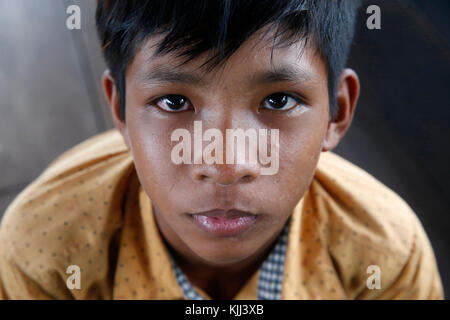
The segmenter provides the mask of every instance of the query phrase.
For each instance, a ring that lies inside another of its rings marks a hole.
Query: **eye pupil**
[[[165,99],[167,104],[170,108],[174,110],[178,110],[182,108],[186,102],[185,98],[183,96],[177,95],[170,95],[172,96],[167,96]]]
[[[280,109],[284,107],[286,105],[288,97],[285,94],[279,93],[275,94],[274,94],[269,97],[268,100],[272,107],[276,109]]]

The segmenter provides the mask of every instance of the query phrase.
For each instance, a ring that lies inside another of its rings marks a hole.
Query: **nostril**
[[[219,185],[224,186],[229,186],[239,182],[246,183],[254,181],[258,177],[258,172],[252,168],[248,166],[226,166],[222,167],[216,166],[200,166],[192,168],[192,177],[195,181],[200,182],[213,182]]]
[[[206,174],[200,174],[196,176],[196,180],[200,182],[207,182],[213,179],[208,175]]]
[[[223,187],[231,186],[239,182],[244,183],[246,183],[251,181],[254,179],[252,175],[246,175],[239,178],[233,179],[234,178],[226,179],[220,179],[220,183],[219,181],[216,181],[216,184]]]

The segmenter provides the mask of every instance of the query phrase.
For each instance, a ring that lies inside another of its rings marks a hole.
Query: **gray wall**
[[[75,144],[96,133],[112,126],[101,91],[100,78],[104,68],[104,64],[94,29],[94,1],[14,0],[0,0],[0,177],[0,212],[2,212],[17,193],[41,172],[51,160]],[[78,3],[82,11],[82,31],[69,31],[66,27],[66,7],[73,3]]]

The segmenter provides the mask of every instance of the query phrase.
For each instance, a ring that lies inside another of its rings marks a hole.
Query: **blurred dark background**
[[[429,237],[436,255],[447,300],[450,296],[450,159],[449,147],[450,127],[450,22],[450,0],[423,1],[419,0],[364,1],[356,28],[356,36],[349,63],[359,74],[362,85],[362,91],[353,126],[336,152],[369,172],[404,198],[417,213]],[[84,139],[113,126],[101,90],[100,77],[105,68],[96,35],[94,22],[95,0],[0,0],[0,217],[14,197],[46,167],[57,156]],[[82,13],[82,29],[70,31],[66,27],[66,8],[73,3],[79,5]],[[381,30],[369,30],[366,26],[366,7],[376,3],[381,9]]]

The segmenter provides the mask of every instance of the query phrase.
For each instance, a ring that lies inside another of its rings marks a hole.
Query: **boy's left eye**
[[[277,110],[286,111],[294,108],[304,103],[300,100],[300,99],[292,95],[286,93],[278,92],[280,93],[275,93],[265,98],[262,104],[262,108],[265,108],[271,110]]]

